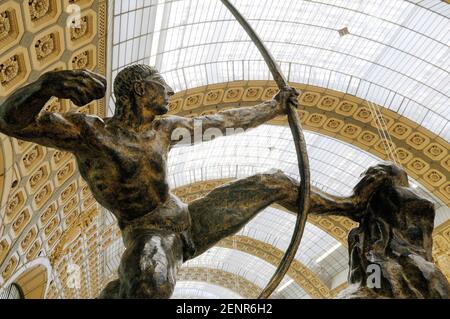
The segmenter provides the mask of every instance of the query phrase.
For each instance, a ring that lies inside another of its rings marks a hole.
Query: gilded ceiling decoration
[[[225,271],[217,269],[209,269],[197,267],[190,267],[186,268],[182,268],[178,273],[178,281],[194,281],[205,282],[221,286],[229,289],[246,299],[254,299],[258,297],[258,293],[262,288],[257,286],[247,279]]]
[[[47,270],[43,265],[38,265],[27,270],[14,281],[21,287],[25,299],[44,299],[47,285]]]
[[[77,172],[76,164],[72,156],[66,153],[10,138],[2,135],[1,151],[3,156],[0,162],[3,173],[0,178],[1,187],[0,234],[0,286],[15,277],[21,270],[23,265],[27,265],[38,257],[47,257],[54,261],[51,256],[78,238],[82,230],[85,241],[81,246],[72,245],[75,261],[83,265],[82,269],[89,283],[76,297],[96,296],[97,291],[96,278],[101,278],[102,266],[99,258],[101,231],[98,206]],[[24,84],[35,80],[44,72],[51,70],[86,68],[106,75],[106,21],[107,15],[106,0],[31,0],[29,1],[1,1],[0,10],[0,103],[12,92]],[[72,110],[105,116],[105,101],[96,101],[80,109],[75,109],[71,102],[54,98],[46,106],[46,110],[58,112]],[[50,290],[55,288],[58,293],[53,297],[71,297],[70,293],[64,294],[65,285],[62,276],[68,270],[58,264],[52,264],[51,278],[46,277],[44,281],[50,281]],[[77,5],[80,9],[79,27],[67,28],[72,16],[66,10],[69,5]],[[32,293],[29,297],[44,297],[46,291]],[[93,247],[99,249],[93,255]]]
[[[279,263],[282,257],[284,252],[268,244],[249,237],[241,236],[232,236],[234,237],[227,238],[218,243],[217,247],[222,247],[240,250],[240,251],[251,254],[271,264],[276,267]],[[328,287],[311,271],[295,259],[286,274],[289,276],[313,298],[317,299],[330,298],[332,297],[331,293]]]

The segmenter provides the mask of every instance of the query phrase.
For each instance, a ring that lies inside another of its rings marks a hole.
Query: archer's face
[[[145,115],[162,115],[168,113],[168,105],[170,97],[174,94],[173,90],[165,81],[159,73],[156,73],[152,75],[145,78],[142,82],[143,90],[143,94],[140,95],[138,105],[142,107],[141,111]]]

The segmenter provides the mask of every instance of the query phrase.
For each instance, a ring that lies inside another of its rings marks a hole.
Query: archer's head
[[[120,108],[129,107],[138,117],[142,117],[144,120],[152,119],[157,115],[162,115],[168,112],[169,97],[173,95],[174,91],[165,81],[156,68],[145,65],[136,64],[125,68],[118,73],[114,83],[114,94],[116,98],[116,115],[125,111]]]

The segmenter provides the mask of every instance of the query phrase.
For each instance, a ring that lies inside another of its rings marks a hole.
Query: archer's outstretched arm
[[[208,115],[191,118],[172,116],[166,118],[172,138],[172,144],[176,144],[188,134],[191,139],[195,138],[194,134],[196,128],[201,130],[204,141],[210,140],[221,135],[230,135],[243,132],[251,128],[254,128],[278,116],[286,114],[286,106],[290,103],[297,107],[298,103],[297,98],[299,94],[294,88],[289,88],[281,91],[275,96],[273,100],[267,101],[255,106],[231,109],[222,111],[212,115]]]

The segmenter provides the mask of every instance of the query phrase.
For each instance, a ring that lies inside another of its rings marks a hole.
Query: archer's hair
[[[140,80],[159,72],[156,68],[146,65],[139,64],[135,64],[127,67],[120,71],[116,77],[114,83],[114,94],[117,101],[124,99],[129,99],[133,91],[133,83]]]

